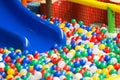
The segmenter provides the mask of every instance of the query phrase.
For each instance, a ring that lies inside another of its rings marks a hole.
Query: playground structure
[[[85,22],[86,25],[88,25],[92,23],[103,23],[108,24],[107,11],[108,10],[106,10],[108,6],[107,6],[108,4],[110,8],[114,9],[115,12],[116,10],[115,15],[115,27],[119,28],[120,26],[120,20],[119,22],[120,17],[119,8],[120,10],[119,5],[119,3],[113,3],[108,0],[107,1],[105,0],[97,0],[99,1],[94,0],[86,1],[88,0],[75,0],[72,2],[69,0],[59,0],[52,4],[52,16],[59,17],[63,19],[63,20],[70,21],[70,19],[75,18],[77,21],[82,20],[84,22]],[[98,8],[102,8],[100,6],[96,5],[92,7],[93,6],[84,5],[82,4],[73,3],[74,1],[76,2],[80,1],[78,2],[82,3],[82,1],[86,2],[84,4],[91,2],[95,2],[102,3],[101,5],[103,9],[104,10]],[[42,14],[46,14],[45,8],[46,8],[45,4],[41,4],[41,10],[40,10]],[[104,2],[106,3],[103,3]],[[117,6],[119,7],[116,7]]]

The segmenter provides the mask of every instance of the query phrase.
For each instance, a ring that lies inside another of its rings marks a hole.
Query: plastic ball
[[[60,80],[59,77],[53,77],[53,80]]]
[[[7,74],[10,75],[14,75],[15,73],[13,69],[8,69]]]
[[[78,28],[77,32],[78,30],[78,33],[83,33],[84,30],[82,28]]]
[[[104,50],[105,49],[105,45],[104,44],[100,44],[99,47],[100,50]]]
[[[10,56],[6,56],[4,59],[6,63],[7,61],[7,63],[11,62],[11,57]]]
[[[120,31],[117,35],[117,38],[120,38]]]
[[[74,76],[73,74],[73,79],[78,80],[82,78],[83,77],[82,74],[78,73],[77,72]]]
[[[91,73],[89,71],[85,71],[84,73],[84,77],[91,77]]]
[[[3,54],[4,53],[4,49],[2,48],[0,48],[0,54]]]
[[[42,79],[42,75],[41,72],[35,71],[35,72],[34,76],[36,80],[40,79],[41,77]]]

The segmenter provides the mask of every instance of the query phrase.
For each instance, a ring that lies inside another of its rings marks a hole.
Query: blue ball
[[[6,74],[7,73],[3,72],[1,74],[3,78],[6,78]]]
[[[60,71],[56,71],[54,74],[54,76],[58,76],[57,77],[61,76],[61,72]]]
[[[105,55],[104,60],[108,62],[109,60],[110,62],[111,58],[109,55]]]
[[[70,27],[70,23],[66,22],[65,25],[65,26],[69,28]]]
[[[75,68],[71,68],[70,70],[73,74],[75,72]]]
[[[88,26],[86,26],[86,30],[88,31],[91,31],[92,29],[92,27]]]
[[[75,68],[80,66],[80,62],[79,61],[75,61],[74,64],[74,66]]]
[[[29,64],[31,61],[30,62],[29,58],[24,58],[23,61],[23,63],[25,63]]]
[[[82,40],[86,40],[87,38],[87,36],[86,35],[82,35],[81,39],[82,37]]]
[[[82,59],[80,61],[80,65],[84,66],[86,64],[86,60]]]
[[[25,75],[22,75],[21,78],[24,79],[25,77]]]
[[[87,52],[89,56],[92,55],[92,50],[93,49],[89,48],[88,47]]]
[[[98,34],[95,32],[92,33],[93,36],[97,36]]]
[[[15,59],[17,55],[15,54],[17,53],[10,53],[9,56],[13,59]]]
[[[35,66],[34,64],[34,69],[38,71],[40,71],[42,68],[42,66],[38,64],[36,64]]]

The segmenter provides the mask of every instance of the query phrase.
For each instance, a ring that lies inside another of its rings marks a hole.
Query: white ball
[[[60,80],[60,78],[56,77],[54,77],[53,80]]]
[[[69,54],[68,52],[66,56],[68,57],[66,58],[73,58],[74,55],[73,54],[69,52]]]
[[[87,61],[85,65],[86,65],[90,66],[92,63],[88,61]]]
[[[58,57],[57,56],[57,54],[52,54],[51,56],[54,58]]]
[[[94,56],[94,58],[92,59],[99,60],[99,56]]]
[[[64,80],[66,77],[63,75],[61,75],[60,78],[60,80]]]
[[[62,68],[67,64],[63,61],[59,61],[58,63],[58,67]]]
[[[19,72],[27,73],[27,70],[25,69],[23,69]]]
[[[2,62],[0,62],[0,68],[4,68],[5,66],[6,65]]]
[[[42,78],[42,73],[37,71],[36,71],[34,75],[34,76],[36,79],[37,80],[41,78]]]
[[[80,73],[76,73],[73,77],[74,80],[80,80],[81,77],[82,79],[82,75]]]
[[[31,75],[30,77],[29,75],[29,80],[36,80],[35,76]]]
[[[0,55],[0,61],[3,61],[2,55]]]
[[[97,67],[95,66],[91,66],[90,68],[90,72],[95,73],[97,71]]]
[[[117,59],[116,58],[112,58],[111,60],[114,64],[117,63]]]

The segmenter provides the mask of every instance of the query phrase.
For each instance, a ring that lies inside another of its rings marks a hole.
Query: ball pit
[[[8,48],[0,48],[0,80],[6,79],[9,80],[104,80],[109,77],[116,76],[120,74],[120,34],[119,32],[115,38],[111,38],[107,37],[106,36],[107,29],[104,27],[102,28],[89,26],[85,26],[83,22],[81,21],[78,22],[74,19],[71,20],[71,23],[67,22],[62,22],[62,20],[58,18],[52,18],[50,19],[46,19],[46,21],[48,21],[53,24],[57,25],[59,27],[65,32],[67,41],[66,46],[60,47],[56,47],[52,49],[49,51],[42,53],[36,52],[38,51],[32,52],[31,52],[27,50],[23,52],[19,49],[15,50],[12,47],[7,49]],[[45,16],[41,16],[42,19]]]

